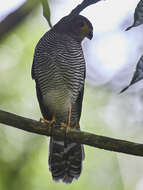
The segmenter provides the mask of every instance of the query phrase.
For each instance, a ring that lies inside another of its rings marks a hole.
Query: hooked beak
[[[93,37],[93,31],[90,31],[87,37],[87,38],[91,40]]]

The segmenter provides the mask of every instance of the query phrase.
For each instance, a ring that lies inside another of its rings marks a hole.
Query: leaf
[[[121,90],[120,94],[121,93],[128,89],[130,86],[143,79],[143,54],[137,64],[136,69],[134,73],[133,77],[129,85],[122,90]]]
[[[47,0],[40,0],[43,8],[43,15],[46,19],[50,27],[51,28],[52,28],[51,19],[51,17],[50,8]]]
[[[134,17],[134,22],[131,26],[126,29],[127,32],[129,30],[133,27],[135,27],[139,25],[143,24],[143,0],[140,0],[140,1],[137,6],[135,10]]]

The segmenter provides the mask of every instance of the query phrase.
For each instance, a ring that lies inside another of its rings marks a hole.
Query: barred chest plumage
[[[85,76],[85,63],[81,46],[81,44],[69,36],[67,35],[61,35],[57,33],[53,32],[47,32],[41,39],[38,44],[36,48],[35,55],[36,61],[34,62],[39,64],[34,65],[35,74],[37,79],[43,96],[43,100],[46,105],[55,112],[63,112],[67,111],[69,104],[74,104],[78,96],[81,89],[83,88]]]

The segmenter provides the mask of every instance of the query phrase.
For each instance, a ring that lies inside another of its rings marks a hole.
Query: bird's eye
[[[81,27],[85,26],[84,25],[84,22],[80,22],[79,25]]]

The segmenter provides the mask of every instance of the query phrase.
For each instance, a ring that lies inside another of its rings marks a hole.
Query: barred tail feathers
[[[63,141],[58,141],[53,138],[51,138],[50,141],[50,148],[49,163],[49,167],[52,174],[53,180],[57,181],[62,181],[65,183],[70,183],[74,180],[72,179],[78,179],[79,175],[80,176],[82,168],[82,161],[84,158],[84,152],[83,145],[82,145],[75,143],[67,142],[66,145],[66,147]]]

